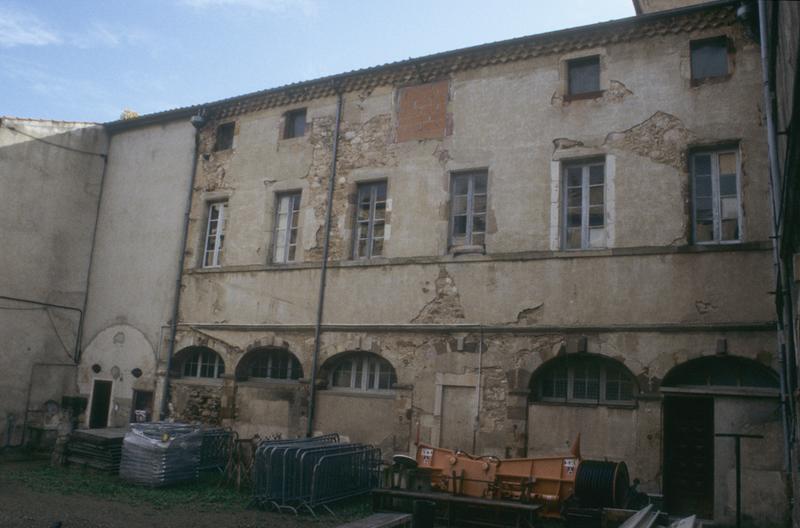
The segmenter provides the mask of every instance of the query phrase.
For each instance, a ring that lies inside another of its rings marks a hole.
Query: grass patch
[[[232,511],[245,509],[250,499],[249,495],[224,486],[219,475],[203,475],[199,481],[165,488],[148,488],[125,482],[117,476],[77,467],[57,468],[41,464],[26,464],[26,467],[17,467],[7,472],[6,478],[18,482],[35,491],[45,493],[56,493],[66,495],[86,495],[136,505],[146,504],[157,509],[166,509],[176,507],[188,507],[202,511]]]

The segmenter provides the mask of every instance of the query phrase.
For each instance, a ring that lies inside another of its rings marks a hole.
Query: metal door
[[[667,397],[664,401],[664,496],[666,509],[670,515],[696,515],[701,518],[713,519],[714,471],[714,426],[713,397]]]

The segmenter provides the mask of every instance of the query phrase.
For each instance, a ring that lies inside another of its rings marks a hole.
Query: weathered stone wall
[[[178,380],[171,382],[170,402],[175,410],[170,416],[177,421],[191,423],[204,423],[218,425],[222,423],[222,404],[221,385],[211,384],[185,383]]]
[[[0,284],[1,295],[83,309],[86,279],[108,139],[102,127],[92,124],[1,117],[0,122],[0,193],[4,198],[4,206],[0,210],[0,221],[3,225]],[[40,409],[49,399],[60,405],[63,395],[76,395],[74,356],[80,312],[0,299],[0,423],[4,424],[0,437],[0,445],[21,442],[27,400],[29,409]],[[10,414],[13,422],[11,438],[7,438]],[[40,415],[33,412],[30,419]]]
[[[715,354],[723,338],[729,355],[749,358],[775,369],[773,320],[764,133],[761,127],[758,49],[739,26],[666,33],[634,42],[620,42],[457,72],[436,81],[437,89],[419,98],[447,95],[444,132],[407,139],[404,117],[438,122],[443,110],[435,105],[416,113],[404,106],[403,87],[384,86],[360,93],[345,93],[332,209],[331,254],[320,356],[320,386],[315,432],[339,432],[352,440],[379,444],[386,452],[413,451],[418,441],[506,457],[562,452],[580,431],[587,455],[624,457],[647,491],[661,491],[661,381],[672,368],[693,358]],[[214,121],[205,130],[192,208],[178,348],[205,343],[223,356],[229,374],[253,346],[276,345],[293,352],[310,378],[336,99],[332,97],[309,101],[305,136],[280,140],[283,114],[298,105],[255,111],[238,116],[233,150],[211,153]],[[567,350],[567,341],[585,336],[588,351],[620,362],[637,378],[639,398],[626,408],[531,404],[530,380],[538,367]],[[742,243],[702,247],[691,244],[691,189],[687,158],[692,149],[738,143],[741,161]],[[562,168],[569,161],[604,158],[606,248],[590,251],[561,250]],[[306,389],[302,381],[274,390],[246,386],[226,376],[222,407],[232,426],[250,432],[303,431],[305,416],[296,398]],[[489,173],[485,254],[452,255],[448,246],[450,176],[453,172],[479,168]],[[329,360],[348,350],[372,352],[392,363],[398,378],[393,391],[374,395],[324,387]],[[383,255],[365,262],[351,259],[357,185],[378,179],[388,182],[387,229]],[[693,86],[690,77],[689,40],[726,34],[735,48],[735,69],[726,81]],[[296,263],[272,264],[276,192],[301,191],[299,239]],[[200,269],[207,203],[223,199],[229,204],[221,269]],[[602,95],[580,100],[566,96],[566,61],[587,55],[600,55]],[[773,490],[772,501],[782,505],[782,490]],[[724,490],[720,486],[715,502],[724,503]],[[264,400],[254,405],[245,395]]]

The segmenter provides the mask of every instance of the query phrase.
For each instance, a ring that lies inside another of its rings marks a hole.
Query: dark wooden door
[[[107,426],[107,422],[111,398],[112,381],[95,380],[93,386],[92,399],[89,428],[103,428]]]
[[[666,509],[670,515],[686,515],[697,514],[700,518],[713,519],[714,473],[714,425],[713,398],[683,397],[667,397],[664,402],[664,496]]]

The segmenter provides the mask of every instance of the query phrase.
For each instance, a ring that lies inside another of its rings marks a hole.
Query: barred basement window
[[[635,381],[624,366],[612,360],[592,355],[568,356],[554,360],[543,366],[534,377],[534,384],[532,395],[535,399],[542,401],[602,404],[625,404],[634,402]]]
[[[301,137],[305,134],[306,122],[306,108],[294,110],[285,113],[284,118],[285,122],[284,127],[283,139],[288,139],[297,137]]]
[[[277,201],[276,216],[274,232],[274,262],[279,263],[291,262],[295,260],[298,233],[299,215],[299,210],[301,195],[300,193],[287,193],[289,194],[278,195]]]
[[[296,380],[302,377],[302,369],[298,360],[292,353],[284,349],[272,349],[264,350],[254,351],[255,356],[250,360],[248,372],[250,378],[254,378],[280,380]]]
[[[453,174],[451,182],[451,210],[450,247],[471,246],[482,248],[485,243],[487,200],[487,183],[488,175],[486,171],[473,171],[465,173]]]
[[[387,182],[377,182],[360,185],[358,189],[357,208],[356,215],[354,245],[354,258],[361,259],[382,256],[385,233],[387,194]]]
[[[337,359],[331,372],[329,383],[332,388],[350,389],[364,391],[384,391],[391,390],[396,381],[396,375],[394,369],[388,361],[374,354],[368,353],[351,353]]]
[[[224,363],[219,355],[211,349],[205,348],[200,348],[190,352],[184,363],[183,374],[184,377],[202,378],[220,378],[224,373]]]
[[[605,212],[604,205],[605,184],[604,161],[600,160],[595,162],[565,165],[564,171],[563,212],[563,249],[581,249],[602,248],[606,247]]]
[[[693,212],[694,242],[699,244],[740,242],[741,233],[741,211],[739,189],[739,169],[738,154],[736,150],[722,150],[710,152],[695,152],[691,157],[693,196]]]
[[[216,130],[216,138],[214,147],[214,151],[221,151],[231,149],[233,145],[234,134],[235,130],[235,122],[230,122],[228,123],[220,124]]]
[[[225,218],[226,202],[216,202],[209,204],[207,216],[207,226],[204,249],[203,267],[219,267],[224,243]]]

